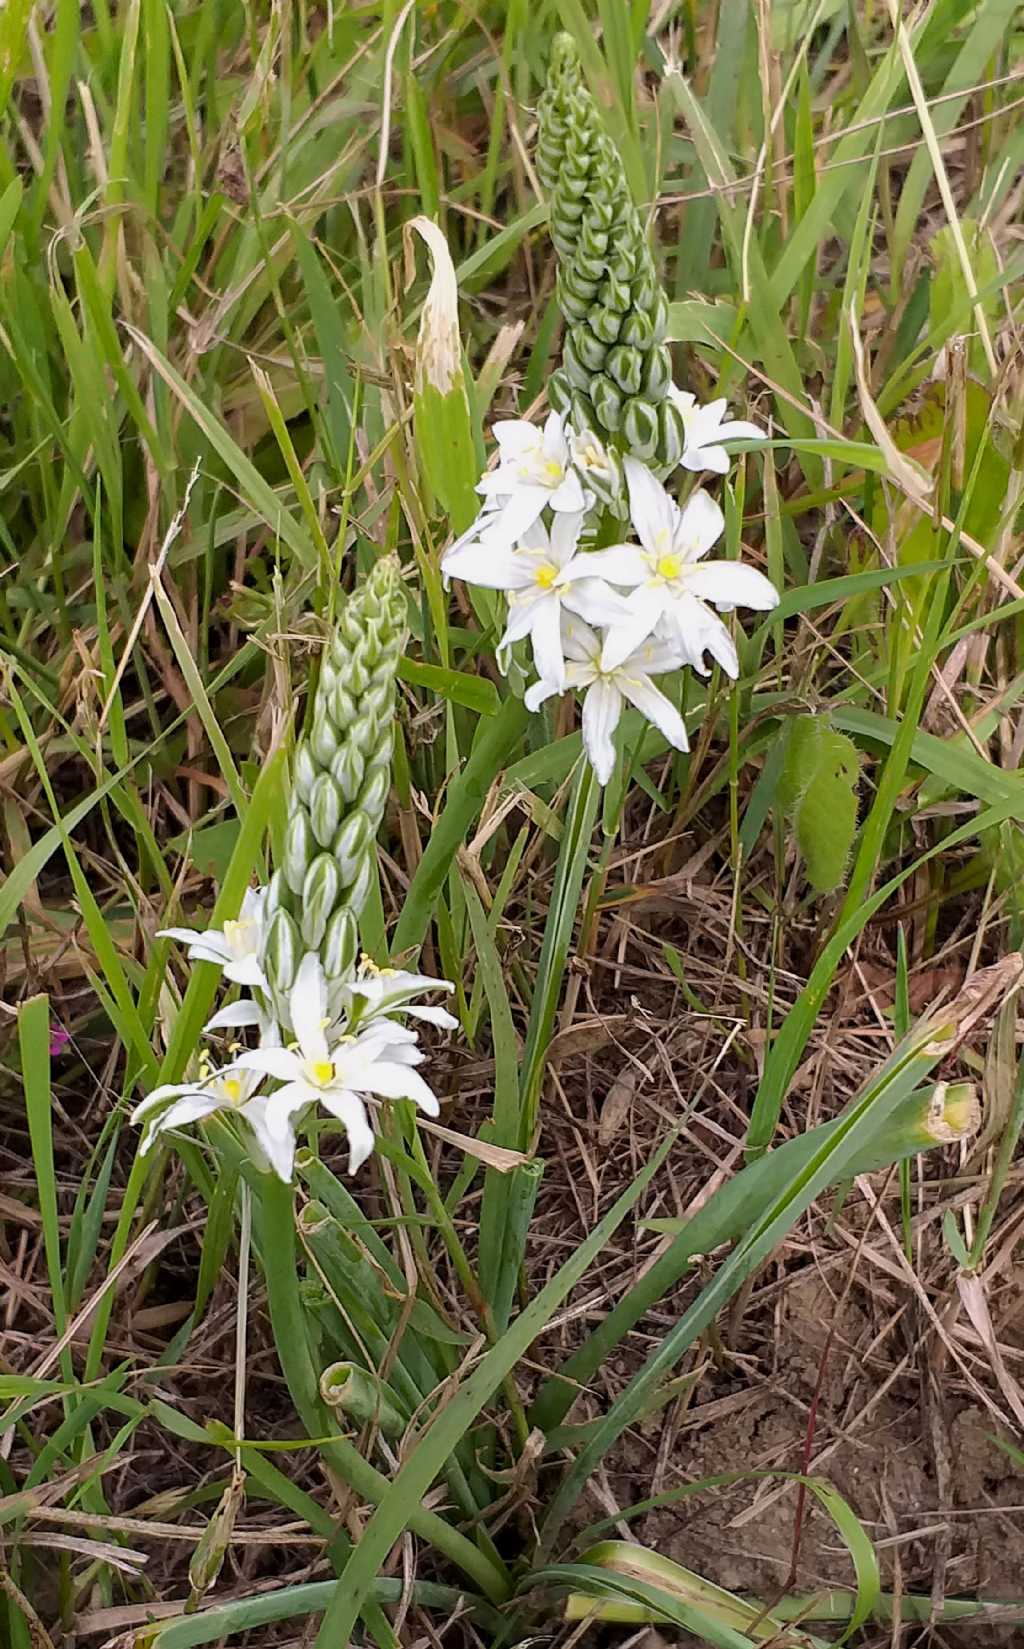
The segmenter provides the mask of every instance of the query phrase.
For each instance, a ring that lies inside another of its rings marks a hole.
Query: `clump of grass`
[[[809,1210],[865,1209],[853,1278],[870,1265],[920,1326],[913,1354],[1005,1425],[1021,1417],[999,1290],[1016,1208],[1019,765],[1021,410],[1012,370],[1021,258],[1014,238],[1020,41],[1003,0],[922,13],[724,4],[708,19],[605,4],[272,13],[237,4],[66,6],[44,15],[13,4],[0,16],[0,352],[8,457],[0,509],[6,1060],[4,1264],[13,1281],[2,1355],[0,1638],[21,1649],[158,1622],[159,1649],[290,1632],[322,1612],[317,1642],[400,1641],[412,1610],[497,1643],[587,1617],[667,1623],[717,1645],[819,1624],[797,1568],[806,1501],[816,1496],[850,1559],[826,1614],[848,1636],[872,1619],[921,1620],[924,1600],[884,1579],[867,1520],[814,1470],[818,1392],[797,1450],[792,1572],[753,1605],[658,1552],[576,1536],[587,1485],[622,1467],[621,1439],[739,1362],[755,1278],[795,1267],[794,1230],[821,1256],[832,1239]],[[722,482],[725,557],[758,561],[783,598],[736,639],[739,680],[679,678],[687,752],[627,708],[603,798],[589,776],[570,699],[525,712],[521,660],[496,668],[504,614],[489,592],[444,591],[440,554],[469,524],[495,418],[540,413],[563,347],[556,275],[535,164],[535,111],[558,26],[571,31],[599,131],[652,235],[677,380],[771,432]],[[458,1095],[431,1133],[396,1106],[365,1178],[346,1180],[335,1136],[318,1128],[297,1160],[297,1191],[253,1168],[227,1129],[140,1154],[127,1117],[140,1092],[186,1079],[219,979],[154,937],[169,907],[220,930],[287,852],[292,742],[341,602],[395,556],[409,625],[377,882],[359,890],[361,947],[452,980],[461,1035],[430,1044],[433,1085]],[[959,1619],[971,1599],[945,1543],[915,1580],[934,1621]],[[356,1368],[361,1407],[347,1410],[326,1369]],[[640,1481],[616,1528],[643,1528],[651,1489]],[[417,221],[434,261],[430,287],[407,232]],[[938,1404],[927,1447],[948,1456]],[[695,1486],[673,1480],[656,1500],[673,1505]]]

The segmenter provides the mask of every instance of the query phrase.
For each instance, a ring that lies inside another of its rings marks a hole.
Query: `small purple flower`
[[[51,1057],[57,1057],[61,1055],[71,1039],[68,1031],[55,1021],[50,1028],[49,1052]]]

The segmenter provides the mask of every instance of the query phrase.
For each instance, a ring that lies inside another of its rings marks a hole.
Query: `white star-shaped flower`
[[[618,545],[591,554],[592,569],[614,584],[630,587],[628,619],[610,628],[603,653],[606,668],[614,668],[626,660],[655,630],[677,649],[681,660],[705,675],[704,653],[709,652],[732,678],[739,674],[736,651],[728,631],[707,603],[727,612],[739,606],[768,611],[776,606],[780,597],[771,582],[756,569],[735,561],[703,559],[725,529],[722,511],[706,492],[696,491],[681,510],[648,468],[629,456],[624,460],[632,520],[641,545]]]
[[[209,1117],[218,1112],[227,1112],[241,1120],[251,1132],[256,1148],[254,1156],[261,1169],[271,1168],[284,1181],[291,1180],[295,1148],[294,1133],[289,1130],[279,1134],[272,1134],[267,1125],[267,1099],[256,1092],[262,1079],[258,1072],[244,1068],[236,1061],[221,1070],[204,1070],[195,1082],[161,1085],[144,1098],[132,1111],[131,1122],[137,1123],[147,1119],[140,1146],[141,1153],[147,1153],[162,1133]]]
[[[673,747],[685,752],[688,748],[687,732],[681,716],[665,695],[654,684],[650,677],[677,669],[684,663],[677,650],[667,641],[650,638],[617,665],[610,665],[606,657],[607,645],[583,622],[567,619],[563,639],[567,659],[567,685],[583,690],[582,735],[585,750],[600,785],[606,785],[615,765],[614,734],[620,719],[624,703],[628,701],[654,724]],[[558,689],[542,680],[527,691],[525,702],[532,711]]]
[[[267,889],[263,888],[248,888],[245,893],[238,919],[225,921],[223,929],[208,929],[204,931],[176,927],[160,930],[156,937],[174,939],[187,945],[189,959],[207,961],[222,967],[226,978],[238,984],[266,988],[267,983],[260,964],[264,936]]]
[[[550,532],[541,520],[534,521],[522,536],[516,549],[504,548],[484,539],[459,551],[448,570],[468,582],[507,592],[509,613],[507,626],[498,646],[499,661],[511,645],[529,635],[538,675],[561,692],[565,685],[565,665],[561,645],[561,618],[564,609],[593,624],[604,625],[624,621],[628,615],[625,602],[597,573],[596,554],[577,550],[583,519],[582,513],[556,515]]]
[[[724,397],[701,406],[692,393],[681,390],[673,384],[669,389],[669,396],[682,415],[685,445],[679,462],[686,469],[696,472],[703,470],[725,475],[731,462],[721,442],[739,439],[765,439],[765,432],[749,421],[724,419],[728,401]]]
[[[548,507],[557,514],[582,512],[589,501],[572,461],[563,418],[552,412],[542,428],[524,420],[500,420],[492,427],[499,445],[499,464],[483,476],[476,489],[485,499],[484,507],[474,523],[457,539],[441,559],[444,578],[463,575],[454,564],[460,551],[481,541],[508,548],[516,543]]]
[[[348,1009],[350,1025],[354,1023],[363,1026],[375,1020],[405,1015],[450,1030],[458,1029],[459,1021],[445,1009],[437,1006],[411,1004],[414,997],[433,991],[454,992],[453,982],[387,967],[378,967],[365,956],[351,981],[342,986],[340,994]]]
[[[413,1031],[381,1017],[353,1035],[330,1041],[326,983],[318,956],[307,953],[300,965],[288,1001],[296,1041],[287,1048],[262,1048],[242,1055],[237,1063],[243,1068],[273,1077],[283,1084],[267,1101],[266,1124],[271,1135],[280,1139],[293,1130],[295,1117],[310,1105],[319,1104],[344,1125],[348,1137],[350,1172],[355,1172],[372,1152],[374,1138],[363,1100],[364,1096],[411,1100],[432,1117],[440,1113],[437,1098],[414,1068],[424,1060]]]

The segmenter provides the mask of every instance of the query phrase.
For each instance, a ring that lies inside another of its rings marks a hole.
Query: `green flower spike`
[[[558,298],[567,323],[562,366],[549,381],[549,403],[579,430],[588,429],[645,462],[668,468],[677,464],[684,448],[683,418],[670,399],[671,359],[664,341],[668,318],[668,302],[659,282],[640,216],[631,197],[619,154],[603,127],[596,105],[584,84],[577,49],[571,36],[562,32],[554,41],[546,89],[539,102],[538,173],[550,199],[550,234],[559,259]]]
[[[287,996],[304,953],[319,955],[328,983],[329,1009],[339,1009],[334,990],[351,974],[358,954],[358,919],[372,883],[376,837],[389,791],[397,668],[406,637],[406,609],[396,560],[387,557],[376,564],[367,579],[347,599],[324,653],[310,721],[296,753],[283,858],[271,881],[263,963],[279,1015],[287,1021]]]

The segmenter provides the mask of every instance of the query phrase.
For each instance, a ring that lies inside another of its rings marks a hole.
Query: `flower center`
[[[333,1080],[335,1073],[334,1062],[328,1059],[323,1060],[311,1060],[306,1062],[306,1068],[311,1081],[318,1086],[326,1086]]]
[[[658,557],[655,570],[658,577],[665,580],[671,580],[679,577],[683,565],[682,558],[676,554],[669,554]]]
[[[223,931],[226,943],[233,953],[237,956],[243,955],[250,947],[249,931],[253,925],[252,919],[242,918],[235,920],[228,919],[224,923]]]
[[[228,1102],[233,1106],[239,1103],[242,1091],[240,1081],[235,1078],[225,1078],[222,1083],[223,1092]]]
[[[564,473],[564,468],[559,460],[547,460],[542,467],[544,477],[552,486],[557,484],[562,480]]]
[[[558,575],[558,569],[549,563],[542,563],[537,569],[534,576],[536,584],[543,590],[550,590],[554,585]]]

